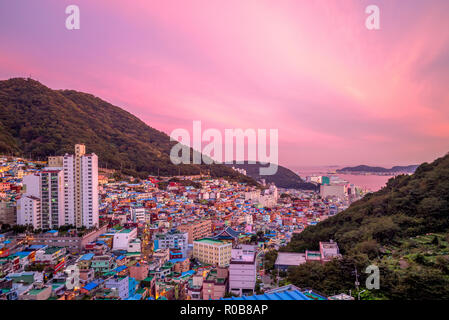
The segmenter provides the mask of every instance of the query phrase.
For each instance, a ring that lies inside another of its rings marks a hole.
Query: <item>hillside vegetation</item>
[[[171,142],[168,135],[149,126],[130,113],[90,94],[69,90],[53,90],[32,79],[16,78],[0,82],[0,153],[18,155],[34,159],[45,159],[50,155],[62,155],[66,153],[73,153],[74,143],[85,143],[88,152],[94,152],[99,156],[100,166],[121,170],[125,174],[142,177],[153,175],[193,175],[210,172],[213,177],[225,177],[235,180],[255,184],[253,179],[246,177],[223,165],[175,165],[171,163],[169,156],[171,148],[176,142]]]
[[[379,191],[368,195],[351,205],[347,210],[316,225],[308,227],[300,234],[295,236],[284,250],[300,252],[306,249],[317,249],[318,242],[332,239],[337,241],[344,256],[343,260],[321,265],[308,264],[292,269],[288,276],[291,281],[302,286],[310,286],[328,293],[344,290],[354,289],[354,272],[357,267],[359,274],[370,264],[377,264],[381,270],[381,289],[364,293],[381,298],[418,299],[449,299],[449,248],[448,244],[449,216],[449,154],[429,164],[424,162],[413,175],[402,175],[389,180],[386,187]]]
[[[319,190],[319,186],[313,183],[306,182],[299,176],[288,168],[278,165],[278,171],[273,175],[260,175],[259,168],[262,167],[268,167],[268,163],[263,165],[257,161],[255,164],[250,164],[246,163],[242,164],[225,164],[228,166],[247,170],[247,175],[256,180],[265,179],[266,183],[274,183],[278,188],[294,189],[315,190],[315,191]]]

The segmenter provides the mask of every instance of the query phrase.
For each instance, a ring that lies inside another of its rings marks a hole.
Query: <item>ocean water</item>
[[[336,173],[336,170],[342,168],[342,166],[317,166],[315,167],[302,167],[291,169],[297,174],[304,179],[308,176],[314,175],[318,175],[337,176],[342,179],[347,181],[352,184],[365,190],[373,191],[377,191],[384,187],[390,178],[394,176],[368,175],[339,174]]]

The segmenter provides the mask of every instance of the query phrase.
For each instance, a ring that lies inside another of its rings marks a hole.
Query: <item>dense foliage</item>
[[[210,172],[212,177],[224,177],[255,185],[255,180],[242,175],[223,165],[173,165],[169,158],[170,151],[175,142],[171,142],[168,135],[150,127],[133,115],[90,94],[67,90],[53,90],[31,79],[16,78],[0,82],[0,153],[18,155],[34,159],[45,159],[50,155],[62,155],[66,153],[73,153],[74,143],[85,143],[88,151],[99,155],[100,166],[121,170],[124,174],[142,177],[150,175],[193,175]]]
[[[350,271],[358,268],[359,273],[372,262],[381,268],[381,289],[375,292],[376,297],[389,298],[418,299],[449,298],[449,246],[448,242],[449,218],[449,154],[429,164],[425,163],[420,166],[413,175],[403,175],[390,179],[385,188],[354,203],[345,211],[318,224],[307,228],[300,234],[295,236],[284,250],[300,252],[306,249],[317,249],[318,241],[337,240],[345,259],[324,265],[307,264],[292,269],[289,273],[290,280],[298,285],[314,287],[326,293],[332,293],[336,291],[354,289],[354,276]]]

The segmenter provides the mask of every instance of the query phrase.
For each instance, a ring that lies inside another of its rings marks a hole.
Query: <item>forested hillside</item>
[[[53,90],[32,79],[16,78],[0,82],[0,153],[20,155],[34,159],[44,159],[50,155],[62,155],[67,152],[72,154],[75,143],[85,143],[88,152],[94,152],[99,156],[100,166],[117,169],[128,175],[144,177],[150,174],[171,175],[187,175],[210,172],[213,177],[228,177],[234,180],[256,184],[253,179],[246,177],[223,165],[173,165],[169,158],[170,151],[175,142],[171,142],[168,135],[149,126],[128,112],[90,94],[69,90]]]
[[[301,286],[309,286],[330,293],[336,291],[354,289],[354,271],[357,266],[359,274],[369,264],[377,264],[381,269],[381,290],[368,293],[385,298],[414,299],[449,298],[449,154],[429,164],[424,162],[413,175],[403,175],[390,179],[386,187],[379,191],[368,195],[351,205],[346,211],[308,228],[300,234],[295,236],[284,250],[301,252],[306,249],[316,249],[319,241],[327,241],[331,239],[338,242],[344,259],[340,261],[335,261],[326,265],[307,264],[293,269],[289,275],[290,280]]]

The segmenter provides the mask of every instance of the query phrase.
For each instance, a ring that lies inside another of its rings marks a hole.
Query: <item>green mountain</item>
[[[261,164],[259,161],[254,164],[245,163],[243,164],[225,164],[228,166],[246,170],[248,176],[258,181],[265,178],[266,183],[273,183],[280,188],[293,189],[314,190],[318,190],[317,184],[305,182],[302,178],[288,168],[278,165],[278,171],[273,175],[260,175],[259,169],[262,167],[268,167],[268,164]]]
[[[340,291],[354,290],[354,272],[356,267],[362,276],[360,281],[363,287],[365,276],[362,272],[370,263],[380,267],[380,289],[363,293],[371,298],[418,299],[449,299],[449,154],[429,164],[425,163],[419,166],[413,175],[401,175],[389,180],[386,187],[377,192],[368,195],[351,205],[347,210],[316,225],[308,227],[300,234],[293,237],[291,242],[282,250],[300,252],[306,249],[317,249],[318,242],[332,239],[337,242],[344,257],[342,260],[330,262],[325,265],[309,263],[292,269],[288,276],[291,281],[301,286],[309,286],[330,294]]]
[[[142,177],[150,175],[193,175],[210,172],[212,177],[227,177],[233,180],[255,184],[254,180],[240,174],[222,164],[206,165],[175,165],[171,163],[169,156],[171,148],[177,142],[171,142],[168,135],[150,127],[130,113],[90,94],[69,90],[53,90],[32,79],[16,78],[0,82],[0,153],[18,155],[35,159],[44,159],[48,156],[73,153],[74,143],[85,143],[87,151],[96,153],[99,157],[100,166],[120,170],[125,174]]]

